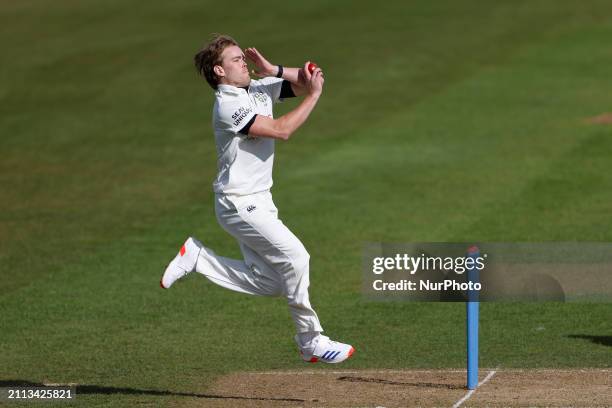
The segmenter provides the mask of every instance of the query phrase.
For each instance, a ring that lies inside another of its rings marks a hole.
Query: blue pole
[[[478,291],[468,291],[467,312],[467,388],[471,390],[475,389],[478,384],[478,346],[479,314],[479,304]],[[474,266],[467,271],[468,282],[479,282],[479,271]],[[475,246],[468,248],[468,257],[475,259],[479,256],[479,248]]]

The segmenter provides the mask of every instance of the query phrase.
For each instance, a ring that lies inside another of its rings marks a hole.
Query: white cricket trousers
[[[202,247],[196,266],[196,271],[204,275],[213,282],[228,289],[253,295],[276,296],[283,296],[287,298],[289,309],[298,333],[323,331],[318,318],[309,301],[309,255],[302,243],[283,223],[278,217],[278,211],[273,202],[270,190],[245,196],[215,194],[215,209],[218,223],[238,241],[244,260],[236,260],[216,255],[210,248]]]

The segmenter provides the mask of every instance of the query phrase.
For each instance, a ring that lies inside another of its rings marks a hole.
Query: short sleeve
[[[260,89],[268,94],[271,98],[274,103],[277,103],[283,100],[280,98],[283,81],[285,81],[281,78],[271,77],[266,77],[258,81],[260,85]]]
[[[253,123],[256,115],[248,99],[237,97],[221,102],[218,106],[217,112],[215,118],[215,128],[219,130],[228,131],[235,134],[239,133],[244,128],[248,125]]]

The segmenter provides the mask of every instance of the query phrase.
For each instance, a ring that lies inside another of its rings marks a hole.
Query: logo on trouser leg
[[[246,209],[249,213],[256,209],[256,206],[254,205],[249,205]]]

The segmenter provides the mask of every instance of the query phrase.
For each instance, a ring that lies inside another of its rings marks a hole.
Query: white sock
[[[315,338],[319,336],[320,332],[316,331],[312,331],[308,332],[304,332],[302,333],[297,333],[299,341],[303,348],[304,347],[308,347]]]

